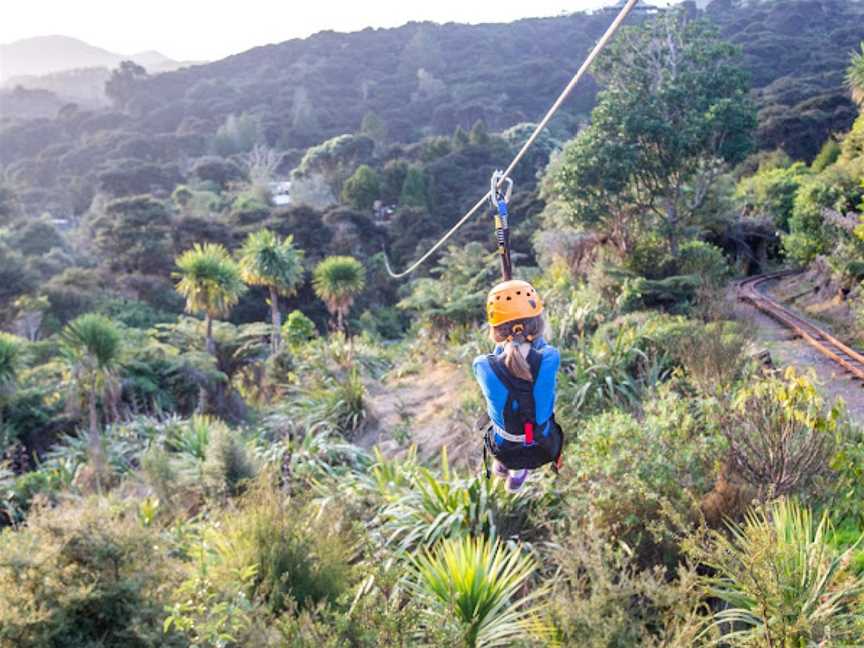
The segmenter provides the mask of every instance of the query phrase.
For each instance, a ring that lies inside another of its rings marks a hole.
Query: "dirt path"
[[[371,423],[356,443],[367,450],[377,445],[386,456],[401,456],[413,444],[417,446],[419,457],[424,460],[435,459],[443,445],[447,445],[449,458],[454,465],[474,464],[480,447],[478,434],[474,432],[476,408],[471,406],[470,400],[476,389],[464,368],[447,363],[441,363],[427,371],[368,385],[367,399],[369,406]]]
[[[819,390],[831,403],[839,398],[844,401],[851,417],[859,424],[864,424],[864,385],[853,379],[840,367],[832,362],[780,324],[750,305],[736,302],[734,308],[737,317],[753,325],[748,327],[754,335],[754,343],[757,349],[768,349],[775,365],[782,368],[793,366],[802,372],[814,372]],[[779,300],[780,295],[772,292],[772,296]]]

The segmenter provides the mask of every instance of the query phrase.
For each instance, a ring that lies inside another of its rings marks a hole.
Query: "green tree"
[[[749,97],[747,77],[738,63],[739,52],[702,23],[687,22],[679,13],[674,13],[623,32],[607,51],[598,68],[598,78],[605,86],[592,113],[592,124],[565,148],[564,161],[557,177],[557,187],[568,205],[572,219],[583,226],[604,229],[621,253],[626,253],[637,225],[657,228],[666,240],[672,257],[677,257],[680,239],[694,223],[716,181],[729,165],[743,160],[751,146],[751,135],[755,125],[755,109]]]
[[[849,67],[847,71],[847,83],[851,91],[853,100],[860,106],[864,108],[864,41],[861,44],[861,51],[853,53]]]
[[[383,120],[374,112],[366,112],[361,123],[361,128],[360,132],[373,140],[378,148],[382,147],[386,143],[387,133],[387,127]]]
[[[382,188],[381,178],[377,171],[364,164],[359,166],[355,172],[344,184],[342,194],[342,200],[355,208],[361,210],[370,210],[373,206],[375,201],[380,197]]]
[[[461,125],[458,125],[454,131],[452,138],[452,144],[453,148],[457,150],[463,148],[469,144],[470,142],[469,134],[463,129]]]
[[[842,152],[840,144],[835,137],[831,136],[825,142],[810,167],[814,173],[819,173],[835,163],[839,158]]]
[[[230,114],[223,125],[219,127],[212,143],[213,151],[218,155],[225,157],[250,151],[259,140],[261,129],[260,119],[254,115],[245,112],[239,115]]]
[[[20,205],[18,197],[14,191],[5,185],[0,184],[0,226],[4,226],[9,224],[20,214]]]
[[[9,399],[14,393],[17,383],[18,372],[20,368],[23,345],[21,339],[7,333],[0,332],[0,433],[2,433],[3,417],[3,410]]]
[[[427,198],[427,191],[425,174],[421,168],[416,166],[411,166],[408,169],[403,183],[399,200],[401,206],[427,209],[428,205]]]
[[[351,307],[355,298],[365,287],[366,275],[364,266],[355,258],[348,256],[333,256],[325,259],[316,266],[313,277],[313,284],[316,294],[326,305],[329,311],[336,319],[336,329],[345,332],[345,318]]]
[[[774,224],[782,230],[786,230],[794,208],[796,196],[803,183],[810,177],[810,172],[804,163],[798,162],[787,166],[760,168],[757,173],[741,180],[736,188],[736,201],[746,215],[752,217],[769,216]]]
[[[472,145],[483,146],[487,146],[490,142],[491,139],[484,121],[481,119],[475,122],[469,133],[469,141]]]
[[[346,135],[335,137],[307,150],[300,164],[293,173],[293,180],[308,183],[319,179],[334,198],[340,196],[343,184],[357,166],[371,160],[375,145],[372,139],[364,135]]]
[[[93,241],[100,255],[111,269],[126,272],[140,272],[146,274],[157,274],[169,268],[172,226],[171,215],[163,203],[148,195],[122,198],[108,203],[103,212],[95,216],[90,223],[93,234]]]
[[[394,204],[398,202],[409,166],[405,160],[401,159],[389,160],[384,166],[381,173],[381,196],[386,205]]]
[[[147,73],[144,67],[132,61],[121,61],[119,67],[112,71],[110,78],[105,83],[105,95],[114,102],[115,106],[122,109],[127,105],[134,95],[136,86],[139,82],[147,77]]]
[[[113,403],[119,388],[117,373],[119,367],[122,344],[120,331],[111,320],[101,315],[89,313],[76,318],[63,329],[60,336],[60,351],[65,361],[69,382],[77,394],[78,400],[86,403],[89,423],[89,443],[91,456],[98,479],[104,467],[98,411],[98,403],[101,398],[105,411]]]
[[[293,245],[293,237],[289,236],[280,240],[279,236],[270,230],[264,229],[248,236],[239,253],[239,262],[241,277],[247,284],[263,286],[268,289],[273,330],[271,338],[273,354],[277,353],[281,345],[281,312],[278,299],[280,295],[289,296],[293,295],[303,280],[304,270],[303,266],[304,252]]]
[[[202,245],[196,244],[177,258],[176,263],[179,271],[173,274],[178,280],[176,287],[177,292],[186,299],[186,311],[192,314],[203,313],[206,321],[206,347],[208,352],[215,355],[215,346],[213,338],[213,318],[227,315],[245,291],[239,267],[222,245],[207,243]]]

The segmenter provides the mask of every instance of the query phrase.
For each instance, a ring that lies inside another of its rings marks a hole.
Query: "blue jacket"
[[[560,364],[560,355],[556,348],[546,343],[542,337],[533,342],[533,349],[541,355],[541,362],[538,376],[534,386],[534,392],[537,432],[544,435],[548,434],[548,422],[554,412],[557,378],[557,374]],[[475,358],[473,365],[473,372],[486,399],[488,415],[494,424],[503,429],[505,425],[503,412],[507,398],[507,389],[494,373],[486,355]],[[494,352],[497,356],[503,354],[503,346],[497,346]],[[502,443],[503,439],[496,434],[496,444]]]

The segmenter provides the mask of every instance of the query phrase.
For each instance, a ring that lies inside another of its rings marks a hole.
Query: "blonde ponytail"
[[[515,377],[530,381],[533,380],[530,366],[526,358],[522,353],[519,348],[522,343],[530,343],[544,334],[545,324],[541,316],[514,321],[491,328],[491,336],[494,342],[504,345],[504,363],[508,371]]]
[[[506,343],[504,351],[504,364],[511,375],[532,382],[533,378],[530,367],[525,357],[519,349],[521,342],[514,341]]]

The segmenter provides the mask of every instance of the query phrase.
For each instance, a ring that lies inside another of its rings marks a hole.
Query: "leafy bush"
[[[687,648],[701,644],[697,641],[704,634],[706,609],[702,601],[703,588],[693,569],[681,565],[673,579],[663,568],[641,571],[627,545],[615,545],[607,539],[592,520],[568,526],[552,556],[555,565],[560,569],[550,599],[551,616],[556,630],[556,639],[560,645],[576,645],[594,648],[634,646],[664,648]]]
[[[221,432],[227,432],[228,428],[222,421],[214,417],[197,414],[185,421],[177,420],[171,421],[166,427],[165,447],[174,452],[184,453],[197,460],[202,461],[206,459],[208,446],[212,435],[217,429]]]
[[[359,371],[355,368],[346,374],[326,374],[310,381],[299,388],[293,400],[286,404],[293,411],[295,416],[307,430],[331,430],[349,436],[361,429],[367,417],[367,409],[365,399],[366,389]]]
[[[830,466],[833,472],[832,492],[830,496],[830,503],[837,519],[857,525],[864,524],[864,428],[846,422],[840,426],[836,451],[831,459]]]
[[[255,475],[256,467],[238,433],[223,427],[219,427],[214,430],[210,430],[210,436],[202,469],[203,481],[208,490],[214,493],[224,495],[236,495],[247,481]]]
[[[287,317],[282,329],[282,333],[286,342],[290,347],[294,348],[299,346],[313,338],[317,333],[315,325],[302,311],[294,310]]]
[[[174,592],[168,625],[185,633],[192,641],[209,645],[268,645],[268,628],[279,614],[298,610],[317,611],[324,605],[334,605],[352,584],[355,577],[351,562],[357,551],[358,535],[338,504],[295,501],[285,497],[277,488],[273,473],[264,473],[241,499],[235,509],[226,510],[214,525],[203,530],[200,542],[192,547],[193,561],[186,566],[185,579]]]
[[[736,396],[734,406],[724,422],[723,431],[729,443],[730,466],[757,490],[761,498],[768,499],[800,492],[818,476],[826,471],[841,411],[838,405],[829,408],[810,381],[789,368],[782,379],[770,378],[744,388]]]
[[[611,411],[587,419],[578,429],[578,441],[566,448],[564,461],[572,478],[567,481],[560,517],[576,525],[586,522],[589,511],[596,511],[595,524],[611,538],[630,547],[639,565],[665,564],[673,567],[677,559],[676,517],[695,520],[697,499],[710,490],[714,480],[715,464],[723,449],[722,436],[710,422],[716,413],[709,408],[703,411],[692,407],[686,399],[667,387],[657,400],[646,404],[646,415],[642,421],[622,411]]]
[[[676,349],[678,340],[693,326],[683,318],[641,312],[629,315],[601,325],[589,341],[583,341],[572,355],[565,355],[563,364],[566,376],[559,391],[559,402],[567,403],[563,421],[579,412],[597,412],[606,407],[635,407],[646,390],[654,387],[667,377],[672,367],[672,349]]]
[[[792,164],[773,165],[761,167],[755,175],[744,178],[739,183],[736,190],[736,199],[740,207],[751,217],[768,217],[778,229],[787,230],[789,221],[793,211],[797,192],[810,173],[804,163],[799,162]]]
[[[625,279],[617,303],[620,312],[625,313],[648,308],[665,308],[678,312],[685,311],[695,300],[698,290],[704,284],[699,276],[693,275],[668,276],[659,280],[652,280],[641,277]]]
[[[856,578],[850,571],[849,559],[851,551],[841,554],[834,550],[829,543],[830,528],[827,511],[816,524],[811,511],[793,502],[782,500],[748,514],[741,525],[731,525],[729,535],[723,532],[711,532],[712,547],[697,555],[715,574],[704,578],[711,593],[725,603],[726,607],[714,615],[714,623],[723,631],[722,643],[731,646],[855,645],[864,635],[864,620],[860,613],[860,597],[864,591],[864,578]]]
[[[685,369],[688,378],[704,395],[721,397],[729,393],[742,372],[746,342],[743,326],[735,322],[723,321],[715,321],[705,324],[693,323],[687,332],[671,341],[671,353],[677,363]]]
[[[721,249],[709,243],[698,240],[693,240],[682,244],[679,251],[679,257],[677,261],[679,273],[685,275],[695,275],[701,278],[704,284],[713,285],[719,285],[730,275],[730,269]]]
[[[16,531],[6,530],[0,534],[0,644],[12,646],[53,646],[70,648],[84,646],[183,646],[176,636],[162,632],[163,611],[169,589],[176,578],[176,563],[168,554],[166,543],[156,529],[141,527],[134,512],[109,501],[93,499],[74,507],[68,506],[32,513],[26,526]]]

